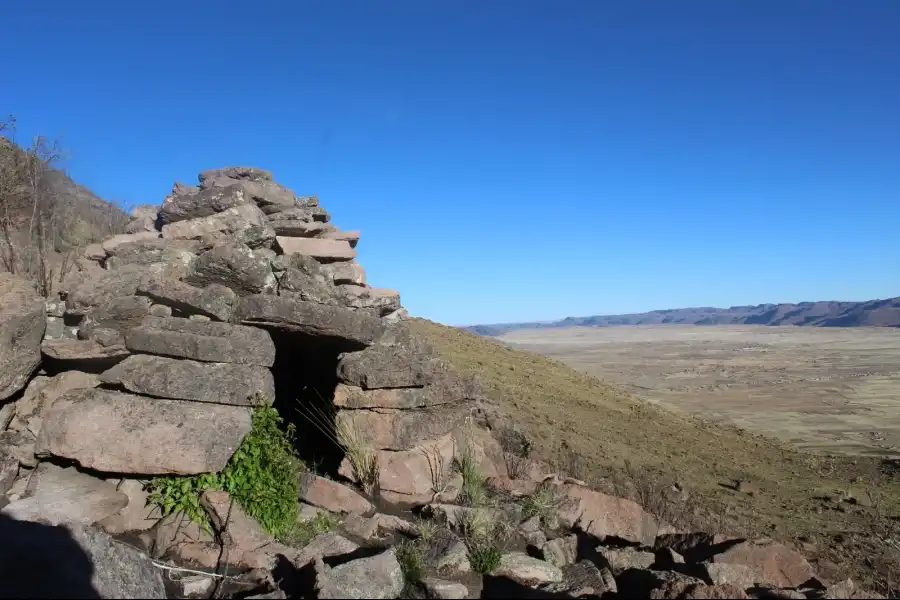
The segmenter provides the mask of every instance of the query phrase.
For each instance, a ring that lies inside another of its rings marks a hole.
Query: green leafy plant
[[[208,517],[200,504],[200,497],[205,490],[222,490],[228,492],[233,499],[270,534],[277,536],[284,534],[295,526],[297,519],[298,475],[304,468],[303,463],[294,455],[294,425],[283,426],[282,417],[261,397],[255,396],[251,430],[221,473],[178,478],[172,477],[157,477],[150,482],[148,503],[159,507],[164,515],[179,511],[208,529],[209,523]]]
[[[200,497],[204,491],[211,489],[218,489],[218,477],[215,473],[189,477],[159,477],[152,479],[149,485],[151,492],[148,498],[148,504],[156,505],[160,510],[163,517],[173,513],[181,513],[193,521],[201,525],[207,531],[211,530],[209,518],[205,510],[200,504]]]

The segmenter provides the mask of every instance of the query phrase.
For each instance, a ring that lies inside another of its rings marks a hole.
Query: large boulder
[[[454,429],[460,428],[472,414],[473,407],[467,401],[427,408],[415,409],[397,409],[387,408],[347,410],[338,410],[335,419],[338,427],[346,427],[350,431],[365,431],[367,442],[374,448],[390,450],[406,450],[414,447],[420,440],[436,438]]]
[[[145,318],[142,325],[131,330],[126,335],[126,345],[131,351],[209,362],[223,362],[271,367],[275,358],[275,347],[270,335],[267,331],[253,327],[215,322],[206,322],[174,317],[150,317]]]
[[[46,325],[46,309],[44,300],[27,280],[5,273],[0,273],[0,366],[0,401],[7,399],[25,386],[30,376],[40,363],[41,357],[40,348]]]
[[[252,248],[269,247],[275,238],[275,233],[268,222],[264,213],[253,203],[236,206],[208,216],[190,219],[167,224],[162,227],[162,236],[167,239],[207,240],[211,237],[232,238],[244,243]]]
[[[219,187],[204,189],[192,194],[174,194],[167,197],[164,201],[159,211],[159,218],[164,227],[168,224],[186,220],[196,219],[210,216],[247,203],[250,201],[241,187],[236,186]]]
[[[131,392],[154,397],[244,406],[252,406],[255,394],[259,393],[271,403],[275,397],[274,379],[270,370],[262,366],[182,360],[150,355],[133,355],[99,376],[103,383],[121,387]]]
[[[0,516],[0,589],[0,598],[133,598],[166,599],[162,573],[145,554],[127,544],[115,541],[108,535],[92,527],[76,526],[54,527],[36,523],[18,521]]]
[[[463,431],[454,431],[432,440],[421,440],[413,449],[400,451],[374,450],[378,466],[378,486],[381,496],[387,501],[405,505],[430,503],[446,482],[441,480],[452,474],[452,465],[462,443],[470,445],[479,472],[486,477],[499,475],[502,461],[497,443],[486,430],[467,426]],[[355,475],[349,460],[345,459],[339,470],[341,475],[354,481]]]
[[[712,556],[711,562],[747,566],[761,577],[760,583],[767,583],[776,587],[798,587],[817,575],[812,567],[800,553],[770,539],[763,539],[755,541],[746,541],[735,544],[723,551]]]
[[[291,254],[295,253],[313,257],[321,262],[349,261],[356,258],[357,253],[348,242],[341,240],[330,240],[318,238],[276,236],[276,243],[284,254]]]
[[[332,338],[345,342],[349,349],[362,348],[374,342],[380,335],[384,327],[381,321],[372,315],[336,306],[331,306],[271,295],[254,295],[243,298],[237,312],[238,319],[244,324],[269,327],[279,330],[304,334],[310,336]]]
[[[254,251],[241,242],[231,242],[218,245],[200,255],[185,278],[186,283],[199,287],[215,284],[222,285],[231,289],[241,296],[262,293],[268,291],[274,291],[277,283],[268,256],[259,251]]]
[[[366,599],[387,599],[399,597],[404,585],[404,576],[394,550],[392,549],[377,555],[350,561],[330,569],[319,559],[316,564],[316,583],[317,597],[323,599]]]
[[[104,472],[149,475],[189,475],[221,471],[251,427],[250,411],[243,407],[150,398],[101,389],[77,389],[62,395],[45,415],[35,450],[37,455],[57,457],[75,461],[86,468]]]
[[[640,505],[630,500],[607,495],[576,484],[567,483],[557,486],[564,501],[559,513],[560,520],[565,526],[576,527],[602,541],[608,537],[617,538],[647,546],[653,546],[659,525],[655,518],[643,510]]]
[[[177,312],[177,316],[188,317],[192,315],[203,315],[219,321],[229,321],[237,300],[237,295],[233,290],[223,285],[214,283],[201,287],[194,286],[175,279],[165,278],[151,278],[137,286],[136,294],[150,298],[153,302],[166,306]]]
[[[215,176],[204,181],[202,185],[208,189],[215,187],[238,187],[243,191],[244,195],[257,205],[264,213],[271,214],[294,208],[295,192],[271,180],[259,180],[237,179],[220,176]]]
[[[80,472],[73,468],[63,468],[45,462],[39,464],[29,480],[25,497],[14,501],[1,510],[0,514],[20,520],[44,522],[53,525],[65,523],[92,524],[117,513],[128,504],[128,496],[116,490],[116,485]]]

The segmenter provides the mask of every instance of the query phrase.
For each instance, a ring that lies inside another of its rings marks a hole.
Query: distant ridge
[[[629,325],[654,325],[669,324],[692,325],[734,325],[745,324],[777,326],[854,327],[900,327],[900,297],[858,302],[838,301],[803,302],[796,304],[762,304],[755,306],[736,306],[728,308],[701,307],[659,310],[642,313],[572,317],[550,322],[529,322],[465,326],[460,329],[484,336],[497,336],[514,330],[575,327],[607,327]]]

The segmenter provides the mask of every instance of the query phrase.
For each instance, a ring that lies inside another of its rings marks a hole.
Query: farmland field
[[[676,411],[719,422],[725,422],[814,451],[891,456],[900,455],[900,330],[888,328],[822,328],[747,326],[628,326],[624,327],[518,330],[497,338],[507,344],[544,355],[623,387],[634,395]]]

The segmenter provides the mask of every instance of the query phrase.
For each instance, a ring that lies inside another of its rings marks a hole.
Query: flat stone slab
[[[319,236],[324,239],[346,241],[350,244],[351,248],[356,248],[360,238],[360,233],[358,230],[348,231],[331,230],[323,233]]]
[[[121,345],[104,346],[94,341],[86,340],[45,340],[41,347],[42,354],[50,360],[65,364],[66,368],[94,372],[106,369],[130,355],[128,349]]]
[[[269,332],[258,328],[210,321],[206,322],[174,317],[160,317],[150,316],[145,318],[141,326],[129,330],[126,334],[126,346],[131,351],[209,362],[221,362],[272,367],[275,359],[275,347]]]
[[[150,298],[153,302],[167,306],[179,312],[184,316],[189,316],[195,314],[204,315],[219,321],[228,321],[232,313],[237,297],[236,293],[228,287],[218,284],[211,284],[204,287],[196,287],[175,279],[165,278],[152,278],[138,286],[136,294]]]
[[[261,394],[272,403],[275,397],[274,379],[270,369],[261,366],[224,363],[201,362],[148,355],[133,355],[99,376],[104,384],[120,386],[134,393],[156,397],[241,406],[252,406],[254,394]]]
[[[59,396],[45,416],[35,447],[35,454],[73,460],[83,467],[103,472],[148,475],[189,475],[221,471],[251,428],[251,412],[245,407],[151,398],[102,389],[76,389]]]
[[[374,342],[380,335],[384,327],[380,319],[373,315],[348,309],[343,307],[312,303],[288,297],[281,297],[270,295],[254,295],[243,298],[237,310],[238,320],[248,325],[258,325],[286,331],[343,340],[350,346],[357,348],[364,347]]]
[[[277,236],[276,243],[284,254],[303,254],[324,262],[353,260],[357,256],[357,252],[351,247],[350,243],[344,240],[334,240],[318,238],[309,238]]]

